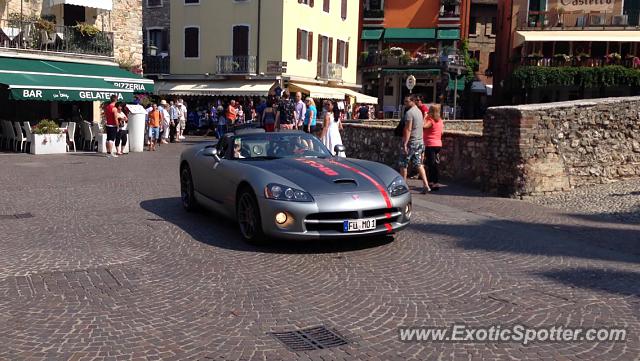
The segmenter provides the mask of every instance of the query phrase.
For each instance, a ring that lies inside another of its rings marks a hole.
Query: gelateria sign
[[[129,102],[133,100],[133,91],[126,91],[94,89],[67,88],[49,89],[43,89],[27,87],[11,87],[11,97],[15,100],[59,101],[100,101],[102,102],[109,101],[113,94],[117,97],[118,101]]]
[[[605,12],[613,12],[615,8],[616,3],[623,0],[557,0],[557,8],[563,8],[567,12],[580,11],[589,12],[594,11]],[[551,3],[549,8],[553,8]]]

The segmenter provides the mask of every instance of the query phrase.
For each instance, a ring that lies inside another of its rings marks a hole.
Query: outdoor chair
[[[23,121],[23,127],[22,127],[26,138],[25,151],[26,153],[30,152],[30,148],[32,140],[32,135],[31,126],[29,122],[25,121],[24,123]]]
[[[9,133],[7,129],[5,124],[6,120],[0,120],[0,132],[1,130],[0,139],[0,146],[2,149],[6,149],[9,141]]]
[[[27,139],[24,134],[19,122],[14,122],[13,124],[16,136],[15,139],[16,144],[15,147],[16,152],[24,152],[24,147],[26,144]]]
[[[82,141],[82,148],[85,150],[92,150],[93,138],[92,132],[91,129],[90,124],[88,121],[84,121],[81,123]]]
[[[99,124],[94,122],[95,123],[91,123],[92,139],[92,149],[97,150],[99,146],[100,136],[101,132]]]
[[[16,137],[15,130],[12,125],[10,121],[4,121],[3,124],[3,128],[7,133],[7,145],[6,149],[11,151],[15,151]]]
[[[54,46],[56,42],[56,35],[55,33],[51,34],[45,30],[41,30],[41,37],[40,50],[44,49],[48,51],[49,50],[49,46]]]
[[[67,151],[71,150],[70,149],[70,143],[73,147],[73,151],[76,152],[75,136],[76,128],[76,123],[74,122],[69,122],[67,125]]]

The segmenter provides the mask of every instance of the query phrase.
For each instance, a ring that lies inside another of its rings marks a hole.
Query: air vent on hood
[[[339,178],[341,179],[336,179],[332,181],[337,184],[352,185],[357,186],[358,184],[356,180],[355,179],[343,178]]]

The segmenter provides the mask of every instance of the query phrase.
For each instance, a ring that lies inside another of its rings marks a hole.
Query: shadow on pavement
[[[640,273],[615,270],[608,270],[589,268],[577,268],[573,269],[568,269],[554,270],[535,273],[533,274],[545,277],[568,286],[601,291],[628,296],[640,297]]]
[[[596,222],[603,223],[633,224],[638,225],[640,224],[640,206],[637,206],[636,208],[629,211],[619,212],[606,212],[590,214],[569,214],[574,218]]]
[[[205,244],[222,248],[248,252],[278,253],[287,254],[316,254],[346,252],[382,246],[393,242],[394,237],[383,237],[328,241],[310,241],[298,242],[292,241],[272,240],[268,246],[258,247],[247,244],[241,238],[235,221],[224,218],[215,213],[204,210],[188,214],[182,207],[180,197],[171,197],[144,201],[140,203],[141,208],[154,214],[161,219],[173,224],[187,233],[194,239]]]

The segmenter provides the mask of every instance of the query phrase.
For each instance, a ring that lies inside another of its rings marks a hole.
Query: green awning
[[[384,31],[383,29],[364,29],[361,36],[361,40],[380,40]]]
[[[438,32],[437,39],[442,40],[459,40],[460,38],[460,30],[458,29],[439,29]]]
[[[466,85],[466,81],[464,77],[459,79],[458,78],[458,83],[457,85],[458,91],[464,91]],[[455,79],[451,79],[449,80],[448,89],[452,91],[455,90]]]
[[[424,42],[430,40],[434,40],[436,37],[436,29],[432,28],[387,28],[384,33],[384,42]]]
[[[101,79],[77,77],[10,73],[2,73],[0,69],[0,83],[7,85],[12,99],[17,100],[64,101],[108,101],[112,95],[116,95],[120,101],[129,102],[133,101],[133,90],[129,89],[122,89],[115,86],[111,83]]]
[[[385,73],[397,73],[418,74],[416,73],[423,74],[430,74],[436,76],[440,75],[442,70],[438,69],[427,69],[405,68],[384,68],[383,71]]]
[[[154,91],[153,81],[115,66],[42,60],[0,57],[0,83],[9,85],[11,89],[27,89],[10,86],[29,86],[33,89],[48,90],[41,95],[49,94],[49,90],[61,89],[70,92],[69,96],[73,96],[78,100],[101,100],[99,96],[83,98],[86,94],[75,94],[74,92],[84,90],[102,92],[106,91],[124,93],[150,93]],[[34,100],[38,98],[29,97]]]

